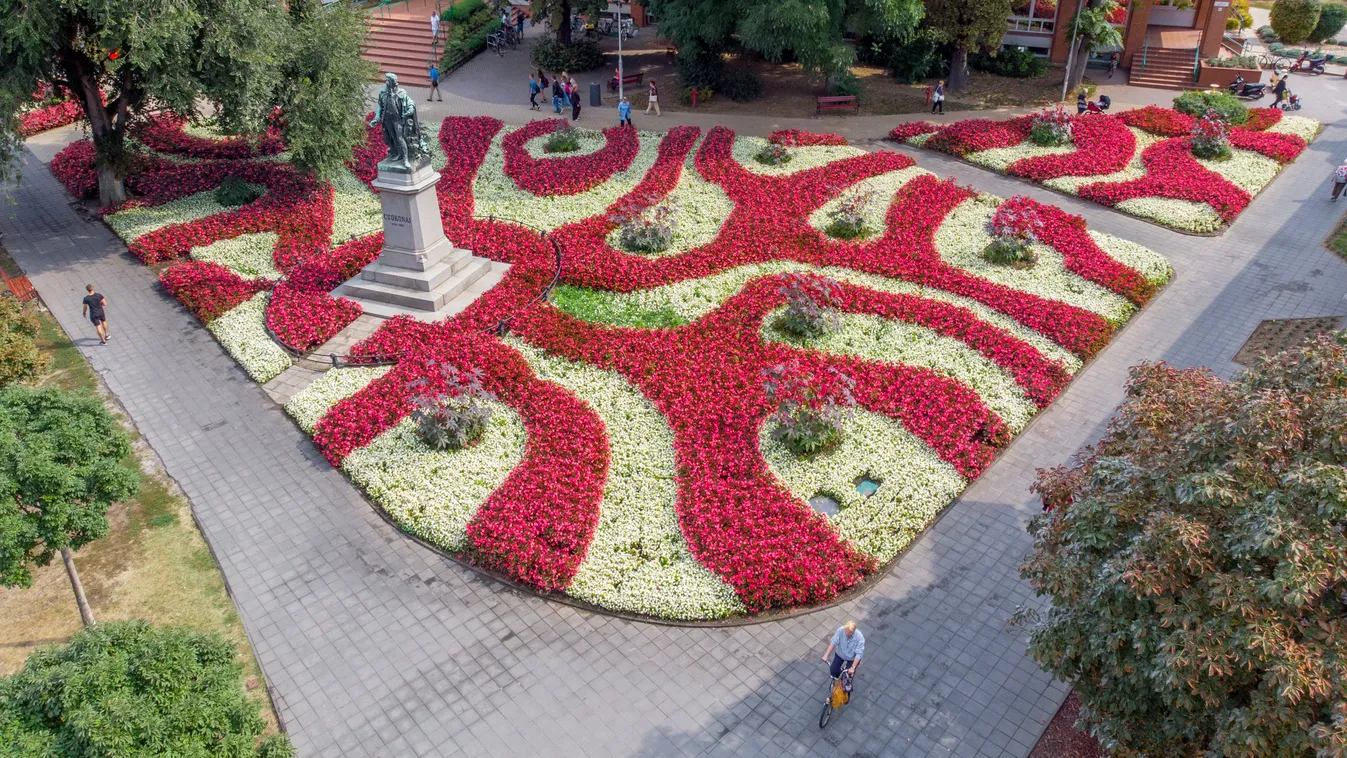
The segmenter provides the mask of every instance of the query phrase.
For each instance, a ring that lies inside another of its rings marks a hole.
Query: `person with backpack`
[[[530,102],[530,110],[541,110],[537,102],[537,97],[542,88],[538,80],[534,74],[530,74],[529,80]]]
[[[439,77],[438,64],[432,60],[429,64],[428,69],[428,73],[430,84],[430,88],[427,101],[432,101],[435,96],[439,94],[439,100],[443,102],[442,94],[439,87]]]
[[[561,105],[563,101],[564,89],[561,75],[557,74],[552,81],[552,102],[556,114],[559,115],[563,112]]]

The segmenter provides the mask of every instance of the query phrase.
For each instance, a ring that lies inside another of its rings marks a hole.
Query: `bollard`
[[[691,107],[694,109],[697,105],[699,90],[694,87],[691,91],[690,95],[691,103]]]

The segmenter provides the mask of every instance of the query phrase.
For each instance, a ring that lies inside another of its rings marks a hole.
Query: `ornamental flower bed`
[[[19,115],[18,133],[20,137],[25,138],[82,120],[84,116],[83,109],[77,101],[71,100],[66,101],[28,110]]]
[[[556,122],[511,128],[494,119],[454,117],[442,123],[437,138],[448,158],[436,191],[448,238],[511,266],[503,280],[460,314],[436,323],[393,318],[351,352],[370,366],[332,369],[286,406],[322,452],[408,533],[522,585],[621,612],[684,620],[725,618],[826,603],[894,559],[998,454],[1171,275],[1165,260],[1143,248],[1087,229],[1082,219],[1026,198],[1003,202],[922,172],[909,157],[791,136],[792,162],[768,169],[752,160],[765,141],[684,126],[660,135],[618,128],[570,153],[549,158],[539,146]],[[381,234],[328,244],[338,195],[279,170],[270,178],[252,172],[256,159],[214,161],[186,170],[148,157],[134,206],[107,218],[115,228],[138,230],[130,245],[151,260],[194,258],[168,268],[162,278],[260,381],[289,365],[267,333],[299,349],[322,343],[354,315],[326,293],[379,254]],[[763,373],[780,366],[847,386],[851,401],[830,417],[840,430],[833,444],[799,456],[771,433],[777,405],[763,390]],[[431,449],[416,433],[415,393],[443,391],[444,364],[479,376],[494,405],[480,439],[457,451]],[[276,235],[270,267],[281,277],[249,276],[197,257],[221,235]],[[661,209],[696,234],[655,255],[616,248],[621,220]],[[1034,217],[1034,267],[1020,270],[983,260],[997,221],[1012,212]],[[826,293],[830,328],[798,335],[777,328],[799,282]],[[247,207],[220,211],[195,198],[227,175],[264,185],[268,193]],[[848,241],[829,236],[830,210],[850,195],[873,197],[861,211],[868,234]],[[536,232],[504,218],[543,228],[564,250],[561,282],[544,298],[556,268],[551,245]],[[822,493],[840,503],[833,516],[814,511],[807,502]],[[75,147],[63,162],[69,175],[90,158]],[[183,219],[149,230],[164,208]],[[375,133],[353,170],[378,152]]]
[[[1115,114],[1087,114],[1068,117],[1073,145],[1037,145],[1030,138],[1031,123],[1022,118],[999,122],[976,118],[945,125],[917,122],[900,124],[890,132],[890,139],[951,154],[975,164],[1114,207],[1120,211],[1180,230],[1197,233],[1216,233],[1232,221],[1285,165],[1294,160],[1318,131],[1318,122],[1267,108],[1251,109],[1246,124],[1228,129],[1228,142],[1234,153],[1203,160],[1192,156],[1192,139],[1200,120],[1172,109],[1151,106]]]

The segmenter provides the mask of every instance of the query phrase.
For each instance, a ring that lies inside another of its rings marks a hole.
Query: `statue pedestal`
[[[384,318],[405,314],[426,320],[437,320],[460,310],[473,300],[481,289],[473,286],[492,272],[492,261],[474,256],[469,251],[453,246],[444,235],[435,188],[440,175],[427,165],[409,173],[381,170],[372,186],[379,189],[383,213],[385,242],[380,257],[332,293],[358,302],[367,314]]]

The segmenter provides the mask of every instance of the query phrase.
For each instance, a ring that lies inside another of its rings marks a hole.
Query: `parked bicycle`
[[[495,52],[499,55],[503,57],[505,52],[505,47],[504,34],[498,31],[488,36],[487,41],[487,49]]]

